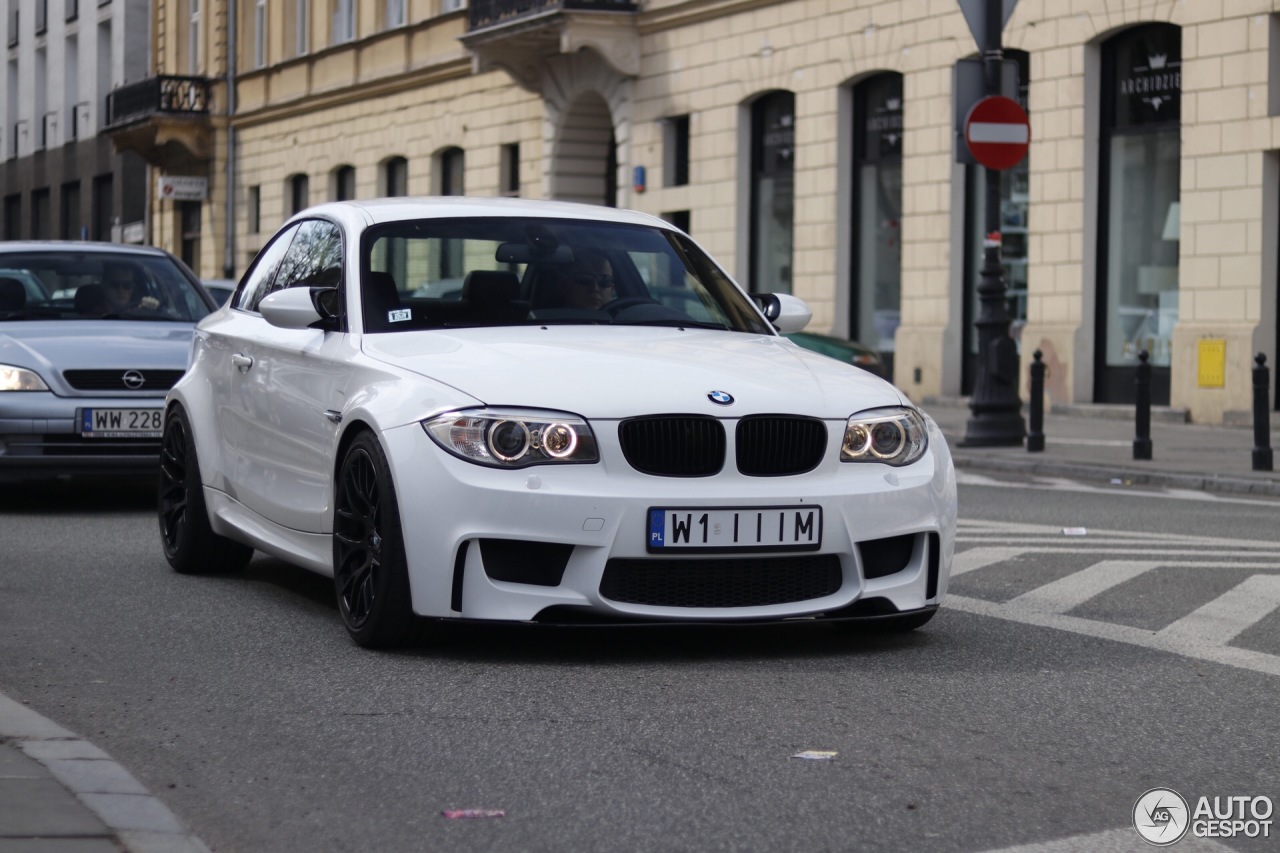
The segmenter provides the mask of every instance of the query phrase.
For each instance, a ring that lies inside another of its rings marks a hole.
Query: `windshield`
[[[654,325],[700,327],[768,334],[772,330],[727,276],[686,237],[662,228],[571,220],[515,218],[457,218],[416,220],[378,226],[367,231],[362,246],[362,294],[366,332],[389,332],[470,326],[572,324]]]
[[[0,320],[76,320],[90,318],[195,322],[210,313],[210,309],[187,275],[168,257],[136,254],[60,250],[55,252],[0,253]]]

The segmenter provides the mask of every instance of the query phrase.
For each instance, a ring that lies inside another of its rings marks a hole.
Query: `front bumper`
[[[149,477],[157,475],[161,438],[82,438],[77,415],[82,408],[163,408],[163,397],[59,397],[52,394],[14,392],[0,400],[0,481],[44,480],[62,477]]]
[[[492,470],[454,458],[436,446],[417,423],[387,431],[382,437],[397,490],[415,612],[425,616],[518,621],[776,621],[817,615],[874,616],[933,608],[944,598],[954,549],[957,490],[950,455],[939,431],[930,423],[930,451],[919,462],[905,468],[831,461],[804,476],[748,477],[729,470],[704,479],[647,476],[632,469],[615,443],[600,440],[601,462],[589,465],[538,466],[521,470]],[[646,549],[649,507],[713,508],[731,506],[748,510],[781,505],[820,506],[823,518],[822,542],[816,551],[772,553],[649,553]],[[837,460],[838,445],[827,458]]]

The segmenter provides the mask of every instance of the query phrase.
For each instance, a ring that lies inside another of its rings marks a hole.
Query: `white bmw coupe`
[[[729,622],[822,619],[911,630],[930,620],[945,593],[954,550],[957,497],[951,456],[939,429],[890,384],[867,372],[801,348],[783,337],[808,323],[809,308],[791,295],[748,296],[684,233],[649,215],[591,206],[515,200],[400,199],[325,204],[295,215],[261,251],[226,305],[198,325],[189,370],[166,397],[159,492],[159,525],[166,558],[182,574],[243,568],[254,548],[334,579],[339,616],[356,644],[378,648],[420,642],[434,620]]]

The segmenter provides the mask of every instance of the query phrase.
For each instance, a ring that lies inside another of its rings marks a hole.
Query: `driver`
[[[615,299],[614,279],[610,262],[602,253],[589,249],[576,252],[575,261],[565,269],[557,270],[552,282],[555,302],[558,306],[596,310]]]
[[[137,309],[156,310],[160,303],[156,297],[143,294],[143,286],[132,263],[109,262],[104,265],[103,285],[109,304],[106,308],[107,313]]]

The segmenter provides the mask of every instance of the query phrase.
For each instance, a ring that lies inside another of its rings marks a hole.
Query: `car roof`
[[[579,219],[671,228],[669,224],[657,217],[636,211],[581,203],[503,197],[485,198],[462,196],[443,196],[439,197],[395,197],[325,203],[296,213],[289,221],[325,216],[341,220],[362,219],[366,225],[433,217],[490,217]]]
[[[26,241],[8,241],[0,242],[0,255],[8,254],[44,252],[81,253],[87,252],[129,255],[141,255],[155,257],[170,257],[169,253],[156,247],[136,244],[125,244],[106,242],[59,240],[30,240]]]

